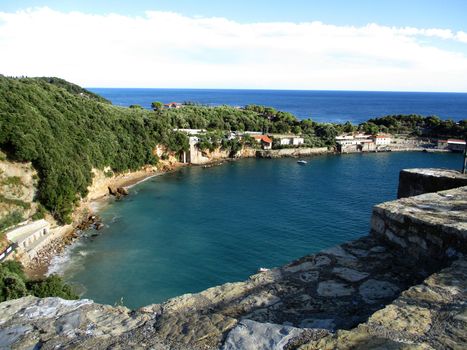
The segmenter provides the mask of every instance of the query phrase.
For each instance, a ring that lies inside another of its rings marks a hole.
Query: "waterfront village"
[[[376,152],[407,151],[448,152],[462,152],[467,144],[464,140],[452,139],[429,140],[385,133],[367,134],[357,132],[338,135],[335,139],[336,143],[335,148],[329,149],[325,147],[319,148],[307,148],[304,144],[304,136],[292,134],[265,134],[261,132],[245,131],[247,132],[231,132],[226,136],[229,140],[249,137],[255,140],[258,148],[252,148],[250,153],[246,153],[242,156],[253,156],[267,158],[274,158],[286,156],[308,156],[314,154],[334,152],[339,153]],[[4,239],[0,252],[0,262],[10,257],[18,258],[26,264],[34,260],[36,254],[50,242],[56,236],[50,228],[50,223],[45,220],[28,220],[5,230]],[[228,152],[213,154],[209,154],[198,147],[201,136],[208,132],[203,129],[175,129],[186,134],[189,138],[189,151],[179,155],[178,162],[188,164],[199,165],[229,157]],[[180,104],[174,103],[167,104],[167,108],[180,108]],[[164,152],[160,152],[159,157]]]

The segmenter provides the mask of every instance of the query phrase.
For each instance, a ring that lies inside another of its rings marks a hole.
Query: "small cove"
[[[240,281],[255,273],[259,267],[276,267],[300,257],[368,234],[372,205],[396,198],[398,175],[401,168],[426,167],[458,168],[461,163],[461,154],[389,153],[310,157],[306,166],[298,166],[295,159],[246,159],[206,169],[201,167],[188,167],[176,172],[152,178],[133,187],[128,198],[105,206],[99,213],[107,226],[97,236],[84,239],[70,249],[69,259],[60,266],[66,280],[76,285],[84,292],[82,296],[103,303],[112,304],[122,301],[124,305],[133,308],[162,301],[181,294],[198,291],[227,282]]]

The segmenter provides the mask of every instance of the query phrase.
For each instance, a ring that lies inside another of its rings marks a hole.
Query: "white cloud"
[[[174,13],[150,11],[143,17],[129,17],[115,14],[93,15],[76,12],[62,13],[46,8],[37,8],[13,13],[0,13],[0,68],[5,75],[58,76],[85,86],[148,87],[196,87],[245,88],[398,90],[439,91],[467,91],[467,33],[435,28],[425,29],[408,27],[398,28],[371,24],[361,27],[327,25],[320,22],[298,23],[258,23],[242,24],[223,18],[193,18]],[[437,46],[433,39],[449,41],[450,51]]]

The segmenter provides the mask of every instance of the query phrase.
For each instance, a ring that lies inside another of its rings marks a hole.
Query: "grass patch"
[[[6,186],[16,186],[14,187],[24,186],[24,185],[20,177],[16,176],[11,176],[13,177],[8,177],[4,179],[1,180],[1,185]]]
[[[0,232],[4,231],[6,229],[11,226],[15,225],[23,221],[23,217],[22,213],[18,211],[14,211],[6,216],[2,219],[0,221]]]
[[[12,205],[20,207],[26,210],[31,208],[31,204],[18,199],[13,199],[7,198],[3,195],[0,194],[0,203],[4,203],[10,205]]]

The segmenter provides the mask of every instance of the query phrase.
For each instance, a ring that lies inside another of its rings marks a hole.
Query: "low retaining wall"
[[[457,171],[444,169],[424,169],[417,168],[413,169],[405,169],[401,171],[399,177],[398,198],[410,197],[426,193],[429,193],[447,190],[463,186],[467,186],[467,175],[464,175]]]
[[[312,155],[329,153],[334,152],[326,147],[321,147],[317,148],[292,148],[273,150],[261,150],[256,152],[256,156],[259,158],[270,158],[293,157],[308,156]]]
[[[429,193],[417,196],[384,203],[374,207],[371,223],[371,233],[402,249],[408,254],[418,258],[422,257],[439,260],[447,259],[467,253],[467,187],[460,188],[434,193]]]

